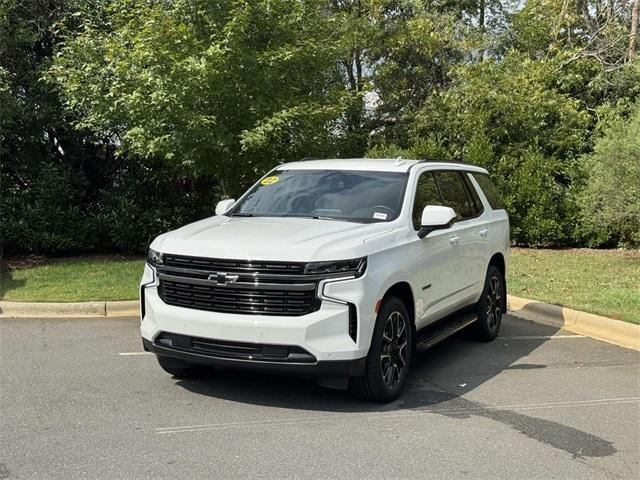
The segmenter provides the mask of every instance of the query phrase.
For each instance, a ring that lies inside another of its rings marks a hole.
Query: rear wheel
[[[495,339],[499,331],[504,310],[505,298],[504,279],[500,271],[497,267],[490,265],[488,269],[482,294],[477,306],[478,319],[475,324],[477,337],[481,340],[488,341]]]
[[[157,359],[160,366],[164,371],[178,378],[192,378],[198,375],[200,370],[198,366],[194,365],[182,360],[163,356],[157,356]]]
[[[413,351],[413,331],[410,318],[403,302],[395,297],[389,297],[383,301],[377,316],[364,374],[360,377],[352,378],[350,384],[350,389],[354,395],[364,400],[375,402],[384,403],[392,401],[398,397],[401,391],[409,369]]]

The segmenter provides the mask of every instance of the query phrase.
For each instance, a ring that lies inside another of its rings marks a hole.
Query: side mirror
[[[221,215],[225,213],[232,207],[235,202],[235,199],[226,199],[218,202],[215,209],[215,214],[217,215]]]
[[[421,228],[418,233],[418,238],[423,238],[434,230],[450,228],[456,217],[455,211],[450,207],[427,205],[423,211],[421,221]]]

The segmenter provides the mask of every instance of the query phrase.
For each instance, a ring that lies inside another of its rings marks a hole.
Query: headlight
[[[163,264],[163,254],[160,252],[149,248],[148,250],[147,259],[150,264],[155,265],[159,265]]]
[[[366,257],[363,257],[354,259],[337,261],[315,262],[308,263],[305,268],[305,274],[316,275],[339,276],[350,276],[359,277],[363,275],[366,269],[367,261]]]

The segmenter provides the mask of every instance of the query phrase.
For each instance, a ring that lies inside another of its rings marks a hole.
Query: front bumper
[[[346,377],[361,376],[364,371],[366,358],[352,360],[322,361],[310,363],[303,363],[280,361],[250,360],[224,357],[208,354],[197,353],[178,348],[161,345],[143,338],[144,349],[157,355],[178,359],[192,364],[230,368],[243,369],[308,377]]]
[[[309,314],[298,316],[254,315],[214,312],[169,305],[163,302],[159,296],[153,270],[147,264],[141,287],[142,313],[141,334],[149,350],[161,355],[181,358],[185,355],[197,355],[187,361],[229,366],[247,366],[253,368],[273,370],[267,362],[232,360],[208,356],[202,358],[196,354],[171,349],[156,342],[159,336],[166,333],[225,342],[243,342],[248,344],[297,346],[312,355],[315,360],[314,365],[280,364],[275,366],[277,371],[307,373],[320,372],[336,370],[342,373],[351,371],[350,363],[356,360],[362,361],[367,355],[375,318],[375,299],[369,299],[366,293],[375,290],[369,287],[366,273],[362,278],[329,283],[322,288],[323,298],[320,308]],[[346,301],[357,307],[357,336],[355,341],[349,334],[349,308]]]

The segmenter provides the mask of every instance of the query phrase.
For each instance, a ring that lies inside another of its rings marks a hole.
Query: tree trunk
[[[638,13],[640,0],[634,0],[631,16],[631,26],[629,40],[628,58],[631,59],[635,58],[637,54],[636,49],[636,44],[638,25]]]

